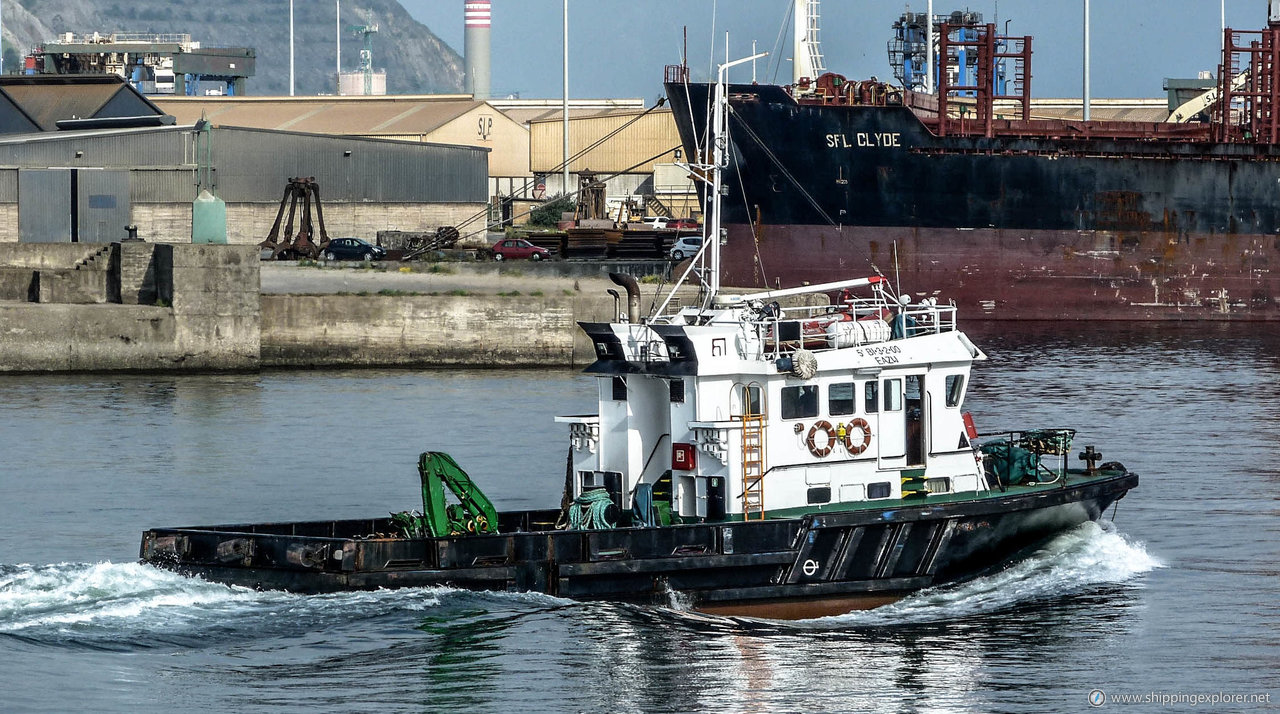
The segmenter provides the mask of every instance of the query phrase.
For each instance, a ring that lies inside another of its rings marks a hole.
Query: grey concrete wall
[[[137,252],[136,258],[149,249],[155,256],[146,263],[151,264],[158,297],[168,302],[158,306],[130,304],[76,304],[0,302],[0,372],[168,370],[232,370],[255,369],[259,366],[260,327],[258,251],[254,247],[134,244],[124,250]],[[22,245],[15,251],[14,262],[38,265],[58,263],[74,245]],[[44,269],[41,276],[62,274],[60,269]],[[87,274],[100,271],[73,271]]]
[[[378,230],[431,230],[444,225],[458,225],[485,209],[486,204],[458,203],[326,203],[323,207],[326,229],[331,237],[354,236],[374,242]],[[136,204],[132,208],[132,218],[139,230],[139,236],[147,241],[181,243],[190,241],[192,216],[190,203]],[[255,245],[267,237],[279,209],[279,203],[231,203],[227,205],[228,244]],[[481,220],[472,226],[484,227]],[[0,212],[0,226],[4,214]],[[281,230],[287,217],[287,209]]]
[[[567,366],[588,363],[594,352],[577,327],[577,321],[606,319],[612,310],[612,298],[567,297],[437,296],[263,295],[262,300],[262,358],[264,366],[463,365],[488,366]]]

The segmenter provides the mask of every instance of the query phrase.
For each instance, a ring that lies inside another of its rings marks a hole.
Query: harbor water
[[[1142,482],[1104,520],[1061,535],[1023,562],[969,583],[923,592],[876,610],[798,623],[716,618],[685,612],[676,592],[667,608],[575,603],[545,596],[429,589],[309,596],[228,588],[137,565],[138,538],[145,527],[375,516],[422,506],[414,464],[419,451],[440,449],[454,455],[502,509],[555,507],[561,498],[567,434],[551,417],[592,412],[596,393],[592,378],[566,371],[351,371],[182,376],[146,375],[0,376],[0,676],[3,711],[281,711],[482,712],[507,711],[1085,711],[1102,696],[1105,710],[1251,711],[1280,705],[1280,453],[1280,336],[1256,326],[1134,327],[1088,324],[1052,326],[972,325],[969,333],[993,358],[977,366],[967,404],[982,431],[1031,426],[1075,426],[1077,448],[1089,444],[1141,474]]]

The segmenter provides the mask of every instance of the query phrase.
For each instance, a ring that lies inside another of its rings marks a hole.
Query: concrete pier
[[[402,270],[399,264],[362,269],[357,265],[315,267],[260,262],[257,248],[244,246],[125,243],[105,244],[0,244],[0,372],[254,370],[266,367],[435,366],[533,366],[580,367],[590,363],[595,353],[576,323],[612,320],[615,306],[602,266],[590,264],[542,264],[448,263]],[[645,285],[645,306],[658,286]]]
[[[160,370],[246,370],[260,367],[259,253],[255,247],[116,243],[112,244],[0,244],[0,332],[0,372]]]

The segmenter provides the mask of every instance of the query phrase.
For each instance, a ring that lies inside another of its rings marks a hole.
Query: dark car
[[[330,241],[323,256],[327,260],[363,260],[370,261],[385,258],[386,250],[382,247],[373,245],[364,240],[357,238],[337,238]]]
[[[551,254],[549,250],[535,245],[524,239],[505,239],[493,245],[490,250],[494,260],[500,261],[508,259],[521,259],[525,258],[536,261],[549,258]]]

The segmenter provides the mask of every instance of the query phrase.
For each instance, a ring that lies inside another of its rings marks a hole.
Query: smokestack
[[[465,0],[465,25],[464,50],[466,69],[465,90],[479,100],[487,100],[490,96],[490,42],[491,8],[490,0]]]

